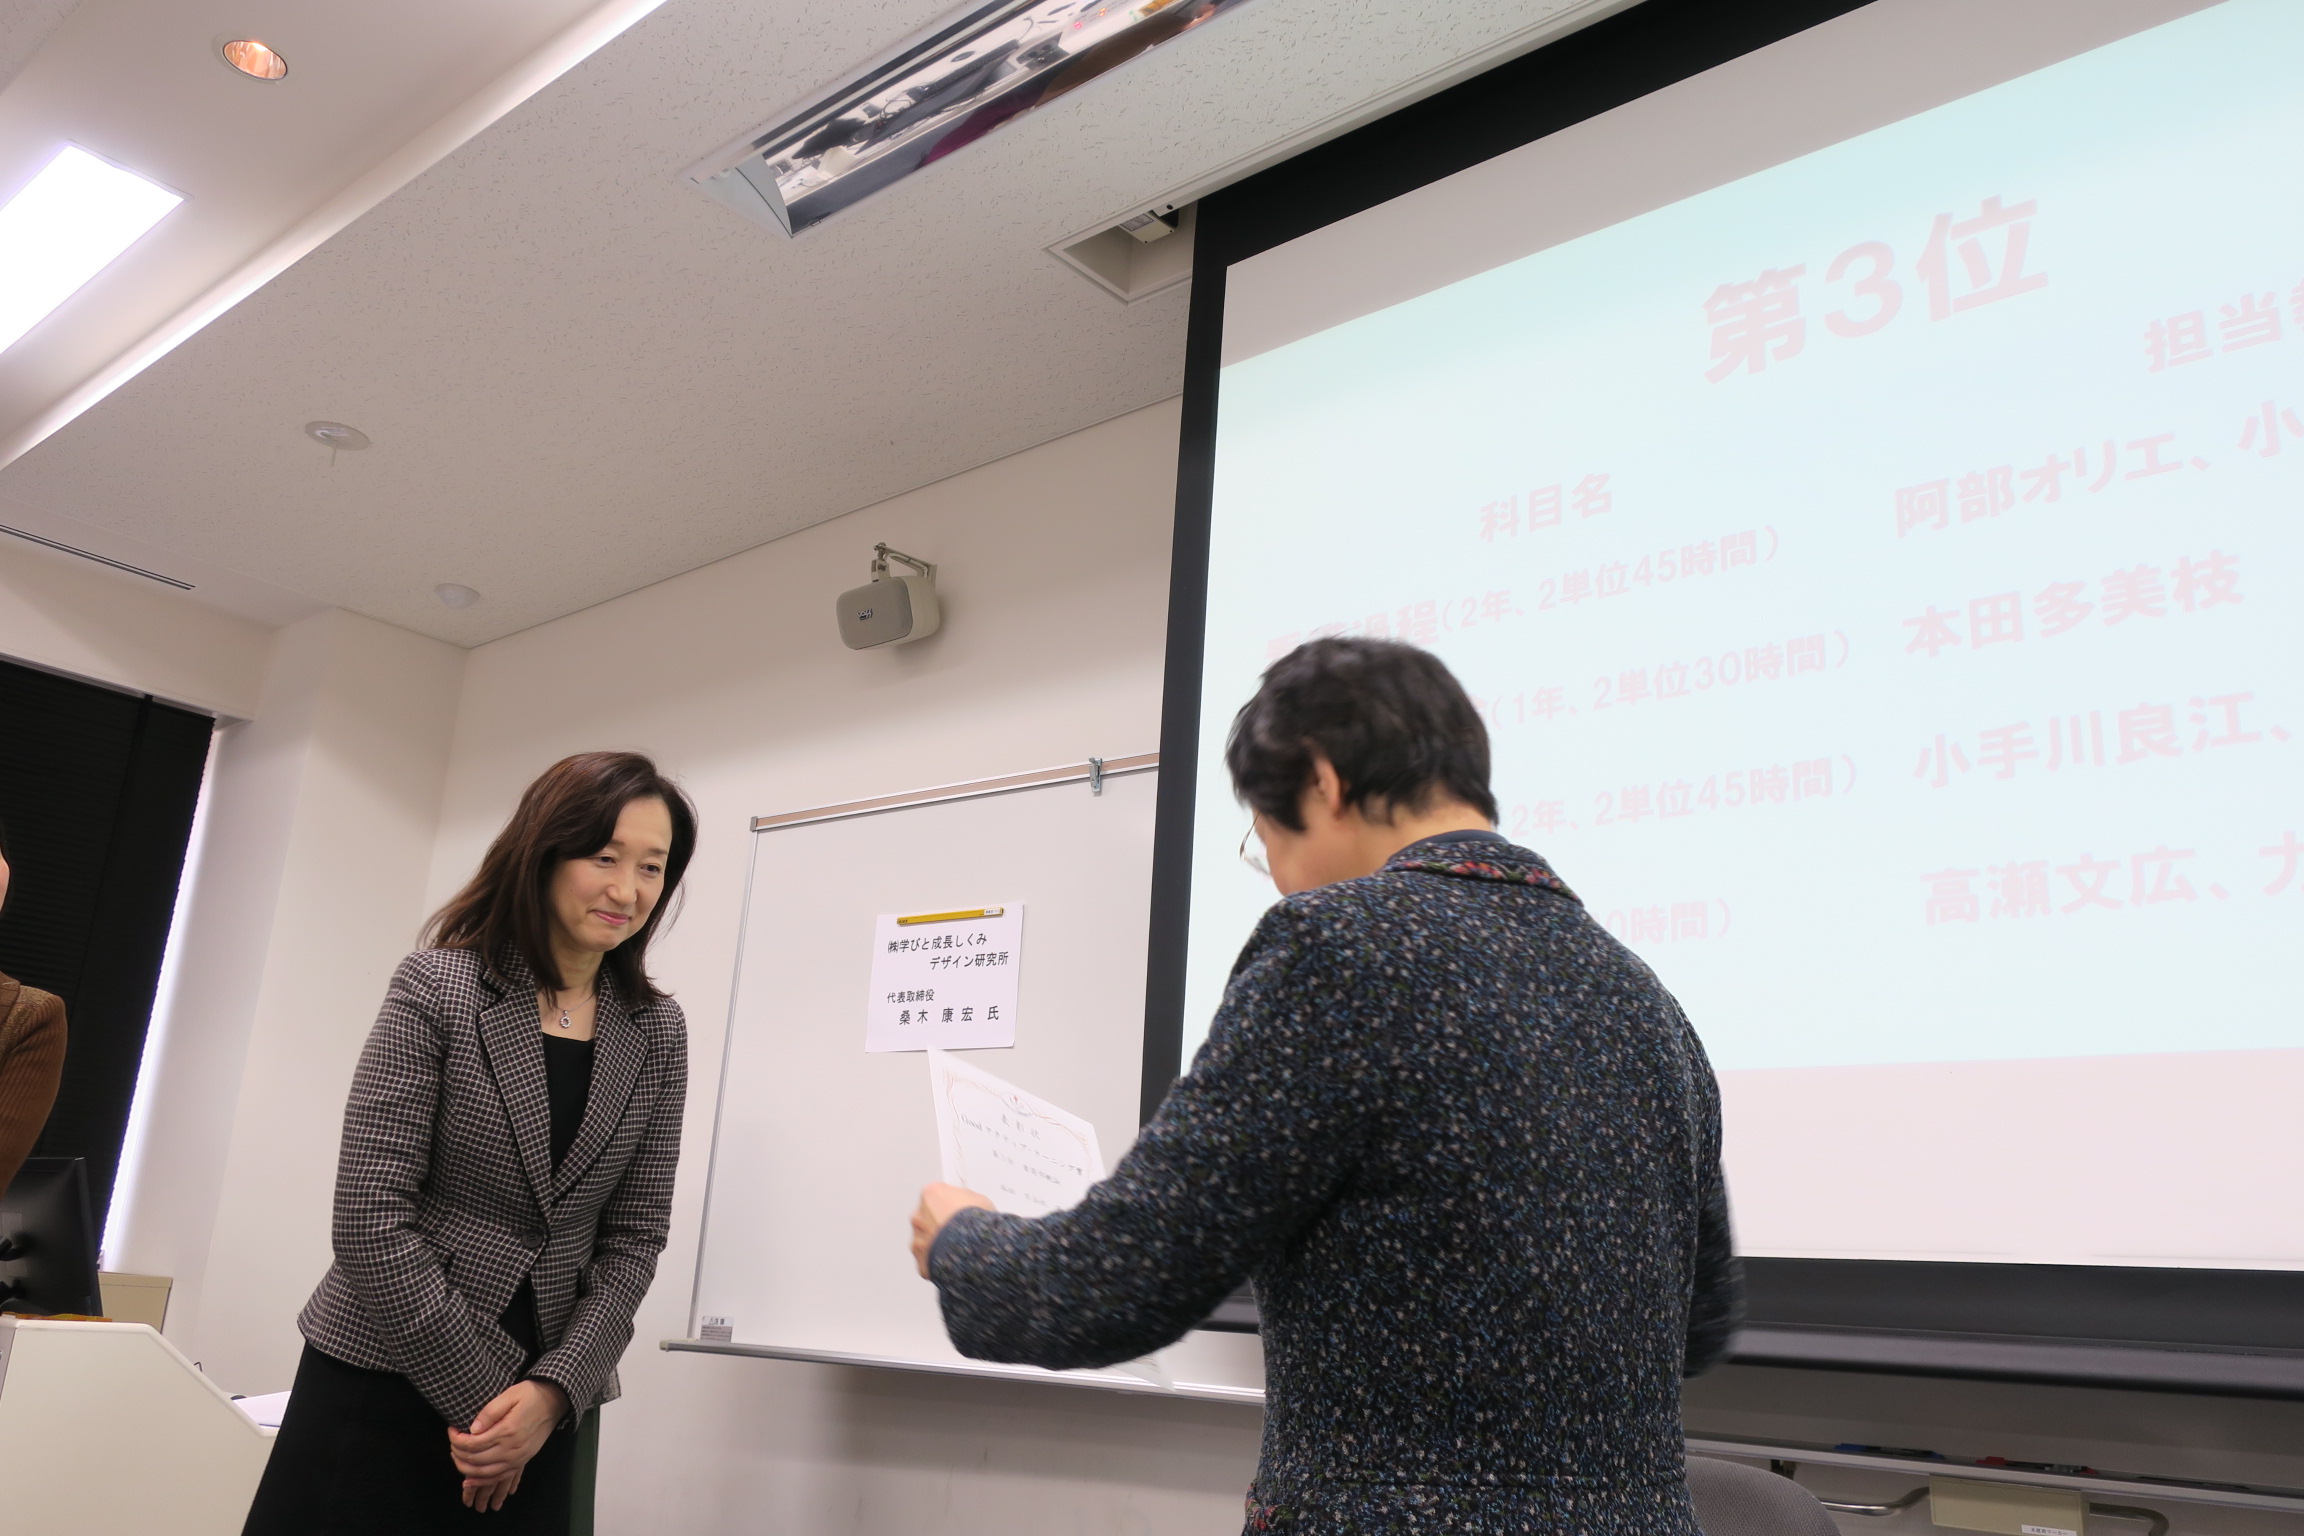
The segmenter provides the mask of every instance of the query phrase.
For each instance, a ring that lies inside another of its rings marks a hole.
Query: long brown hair
[[[652,935],[671,920],[680,883],[696,843],[696,813],[685,793],[646,757],[632,752],[589,752],[562,759],[531,783],[468,884],[430,919],[422,941],[428,946],[473,951],[493,963],[508,950],[519,954],[543,986],[558,988],[564,981],[551,946],[551,885],[562,861],[596,854],[612,839],[621,810],[633,801],[654,798],[665,804],[674,830],[659,901],[637,932],[605,955],[603,967],[629,1004],[652,1002],[663,996],[646,973],[645,952]]]

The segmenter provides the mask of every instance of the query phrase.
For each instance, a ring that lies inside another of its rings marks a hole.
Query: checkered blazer
[[[606,987],[599,995],[593,1077],[579,1132],[557,1171],[552,1167],[548,1091],[533,972],[513,955],[491,967],[470,951],[428,949],[400,964],[354,1074],[338,1167],[333,1224],[334,1262],[298,1320],[303,1335],[320,1350],[355,1366],[404,1373],[450,1424],[465,1425],[492,1398],[525,1376],[558,1384],[578,1411],[618,1396],[616,1369],[666,1239],[684,1109],[686,1052],[683,1012],[669,999],[633,1009]],[[544,1353],[524,1372],[525,1354],[498,1321],[525,1279],[533,1282]]]

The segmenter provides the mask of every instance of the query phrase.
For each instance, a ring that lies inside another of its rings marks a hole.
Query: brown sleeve
[[[66,1014],[62,998],[44,993],[21,998],[18,1007],[32,1010],[30,1023],[19,1031],[0,1060],[0,1190],[12,1181],[46,1124],[58,1090],[66,1053]]]

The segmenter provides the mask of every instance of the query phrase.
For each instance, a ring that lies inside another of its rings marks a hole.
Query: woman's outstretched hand
[[[921,1278],[927,1278],[929,1252],[944,1224],[958,1211],[973,1208],[994,1209],[993,1201],[978,1192],[949,1184],[937,1183],[923,1187],[919,1204],[911,1219],[912,1241],[910,1246]]]
[[[496,1510],[518,1485],[521,1473],[568,1411],[568,1398],[558,1386],[545,1381],[523,1380],[495,1397],[475,1416],[468,1432],[451,1426],[447,1431],[455,1464],[464,1477],[463,1498],[468,1507],[486,1511]]]

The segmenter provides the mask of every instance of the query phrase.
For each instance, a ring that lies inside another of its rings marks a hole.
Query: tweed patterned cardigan
[[[1424,842],[1401,851],[1377,874],[1296,894],[1270,908],[1239,958],[1207,1043],[1113,1174],[1073,1209],[1035,1220],[968,1209],[948,1222],[929,1255],[949,1335],[964,1355],[1060,1369],[1131,1360],[1179,1338],[1245,1277],[1254,1278],[1263,1322],[1268,1410],[1246,1528],[1252,1532],[1697,1536],[1685,1488],[1678,1382],[1723,1355],[1742,1306],[1720,1166],[1717,1087],[1697,1039],[1657,977],[1595,922],[1538,855],[1505,841]]]
[[[469,951],[438,949],[412,953],[398,968],[354,1074],[337,1172],[333,1227],[334,1261],[298,1321],[312,1345],[349,1365],[404,1374],[449,1424],[464,1425],[494,1397],[525,1376],[558,1384],[578,1412],[618,1395],[615,1370],[666,1239],[685,1099],[686,1047],[682,1010],[669,998],[632,1008],[606,985],[598,997],[592,1082],[575,1140],[556,1169],[552,1162],[549,1094],[533,973],[513,954],[491,966]],[[499,1320],[524,1280],[532,1280],[544,1353],[532,1364]]]

